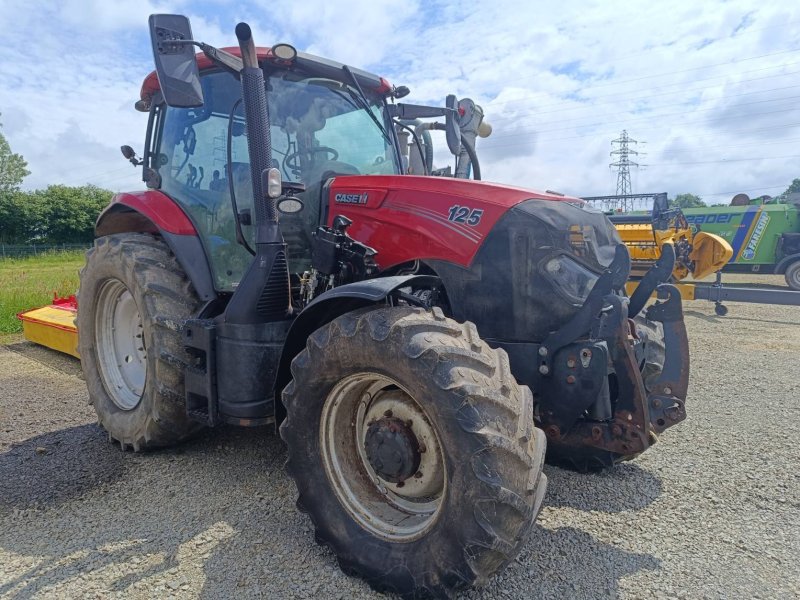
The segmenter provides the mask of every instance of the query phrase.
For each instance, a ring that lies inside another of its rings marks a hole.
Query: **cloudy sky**
[[[215,45],[234,45],[233,26],[242,19],[250,23],[260,46],[285,41],[303,50],[365,68],[412,89],[407,101],[441,104],[449,92],[481,103],[495,133],[478,144],[484,179],[578,195],[614,194],[617,174],[609,168],[611,143],[624,128],[638,143],[636,160],[647,167],[632,171],[633,192],[697,193],[710,203],[725,202],[736,192],[779,194],[800,172],[800,12],[784,1],[576,1],[540,2],[501,0],[474,2],[401,0],[151,1],[66,0],[47,2],[0,0],[0,123],[13,150],[24,155],[32,172],[23,187],[38,188],[55,182],[76,185],[91,183],[116,190],[141,188],[137,170],[124,161],[118,147],[126,142],[141,152],[146,116],[132,109],[143,78],[152,68],[146,18],[152,12],[178,12],[191,17],[195,37]]]

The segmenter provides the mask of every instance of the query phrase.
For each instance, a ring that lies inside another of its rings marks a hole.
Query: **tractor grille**
[[[270,320],[277,320],[285,318],[289,305],[289,279],[287,263],[285,252],[281,251],[276,254],[269,277],[262,291],[256,306],[258,313]]]

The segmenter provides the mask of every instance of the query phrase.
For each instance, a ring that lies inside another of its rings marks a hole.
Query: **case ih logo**
[[[762,212],[754,228],[753,232],[747,245],[742,254],[742,258],[745,260],[753,260],[758,246],[763,236],[770,218],[769,214],[766,212]]]
[[[335,202],[337,203],[359,205],[363,205],[367,204],[368,198],[368,194],[365,192],[360,194],[356,193],[339,193],[335,195]]]

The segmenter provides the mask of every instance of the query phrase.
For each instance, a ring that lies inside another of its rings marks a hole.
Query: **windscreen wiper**
[[[382,123],[378,119],[371,110],[369,103],[358,81],[349,66],[345,65],[341,68],[349,78],[358,93],[357,93],[349,86],[346,87],[350,95],[357,103],[370,117],[379,129],[387,141],[393,145],[393,140]]]

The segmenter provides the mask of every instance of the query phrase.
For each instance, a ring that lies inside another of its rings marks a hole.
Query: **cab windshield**
[[[310,77],[294,72],[278,71],[267,78],[273,166],[280,169],[283,179],[305,184],[307,190],[300,195],[305,207],[296,215],[280,215],[282,230],[287,243],[290,272],[299,274],[310,267],[310,235],[324,218],[323,183],[335,175],[398,174],[400,169],[393,143],[387,136],[390,127],[384,114],[382,97],[364,90],[371,116],[359,101],[359,93],[348,84],[320,77]],[[202,76],[205,103],[202,107],[186,109],[167,107],[162,119],[157,164],[162,180],[161,189],[182,206],[196,226],[210,261],[216,288],[221,291],[234,291],[252,257],[235,239],[235,224],[229,190],[233,187],[239,212],[254,215],[246,130],[240,83],[229,73],[217,72]],[[243,225],[244,236],[253,244],[253,226]]]

